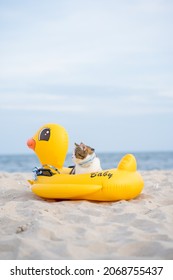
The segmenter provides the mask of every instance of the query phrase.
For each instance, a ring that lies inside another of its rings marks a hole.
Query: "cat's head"
[[[81,142],[80,144],[75,143],[75,147],[74,154],[75,158],[81,160],[85,159],[88,155],[92,155],[93,154],[95,150],[89,146],[88,146]]]

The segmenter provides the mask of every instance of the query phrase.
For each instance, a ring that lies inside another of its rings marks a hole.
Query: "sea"
[[[135,152],[132,154],[136,157],[138,170],[173,170],[173,151],[168,152]],[[40,167],[41,165],[37,159],[36,155],[30,155],[0,155],[0,172],[32,172],[34,167]],[[97,155],[100,159],[102,168],[107,169],[116,168],[118,164],[121,159],[126,153],[97,153]],[[64,166],[72,166],[73,164],[72,159],[72,155],[68,153]]]

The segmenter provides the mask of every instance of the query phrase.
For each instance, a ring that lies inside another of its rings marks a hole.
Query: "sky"
[[[0,154],[33,154],[26,146],[27,139],[33,136],[40,127],[47,123],[57,123],[65,127],[69,135],[69,153],[73,150],[74,142],[83,142],[101,152],[166,151],[173,150],[173,38],[172,34],[173,26],[173,1],[169,0],[69,0],[25,0],[8,0],[4,1],[0,0],[0,109],[1,129]]]

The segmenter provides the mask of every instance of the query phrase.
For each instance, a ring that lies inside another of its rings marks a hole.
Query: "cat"
[[[75,164],[75,166],[72,171],[71,174],[80,174],[96,172],[102,171],[102,170],[99,158],[97,157],[95,153],[95,149],[91,148],[91,147],[86,145],[82,143],[78,144],[75,143],[75,148],[73,154],[72,159]]]

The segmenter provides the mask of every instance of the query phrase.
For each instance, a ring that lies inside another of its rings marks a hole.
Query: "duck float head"
[[[27,144],[29,148],[33,149],[42,165],[50,165],[55,167],[59,169],[62,169],[66,156],[68,148],[68,134],[64,127],[61,126],[57,124],[48,123],[41,127],[32,138],[27,141]]]

